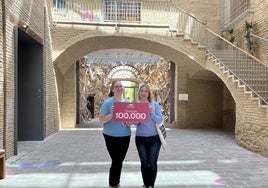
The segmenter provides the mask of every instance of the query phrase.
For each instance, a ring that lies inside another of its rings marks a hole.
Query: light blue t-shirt
[[[123,125],[124,124],[120,122],[116,122],[112,120],[109,121],[103,124],[103,133],[110,136],[121,137],[125,136],[129,136],[131,135],[131,131],[130,127],[127,127]],[[100,112],[103,114],[107,115],[111,113],[112,106],[115,101],[114,97],[109,97],[111,98],[106,99],[102,105],[100,109]],[[127,100],[126,102],[128,102]]]
[[[160,106],[158,102],[154,101],[153,100],[150,104],[150,106],[153,106],[154,108],[155,109],[153,114],[149,114],[148,122],[140,123],[137,124],[136,131],[136,136],[153,136],[158,135],[157,130],[155,124],[157,123],[161,123],[163,119],[162,111]]]

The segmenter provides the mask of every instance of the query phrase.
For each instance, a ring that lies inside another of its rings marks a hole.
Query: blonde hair
[[[140,87],[138,93],[139,93],[142,88],[145,87],[148,91],[149,94],[147,99],[148,99],[149,102],[152,102],[153,101],[153,97],[152,92],[149,86],[150,85],[144,84],[141,86]],[[140,100],[140,96],[138,96],[139,101]]]

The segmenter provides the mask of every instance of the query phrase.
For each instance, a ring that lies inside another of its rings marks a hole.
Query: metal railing
[[[151,26],[156,26],[160,24],[168,26],[169,31],[183,34],[185,38],[198,42],[206,47],[206,52],[215,58],[237,79],[246,86],[249,90],[253,92],[255,96],[259,97],[263,104],[268,104],[268,68],[257,59],[243,50],[238,48],[217,34],[207,29],[205,23],[179,8],[174,6],[170,1],[164,0],[158,1],[154,0],[135,0],[136,4],[131,4],[132,0],[123,0],[119,2],[124,2],[125,7],[121,4],[116,4],[117,0],[110,0],[106,2],[112,3],[111,10],[107,11],[108,5],[102,0],[80,0],[79,2],[75,0],[55,0],[53,10],[53,22],[69,22],[73,23],[84,22],[90,24],[94,23],[95,24],[107,23],[107,22],[116,24],[120,23],[133,24],[133,26],[136,24]],[[107,18],[107,12],[113,16]],[[132,5],[136,7],[131,8]]]
[[[205,23],[177,7],[169,0],[129,0],[111,0],[107,1],[99,0],[54,0],[53,13],[53,20],[55,23],[60,22],[80,23],[79,22],[90,24],[105,24],[109,23],[116,24],[122,24],[143,25],[155,27],[164,26],[171,32],[181,33],[185,34],[185,37],[193,40],[197,40],[205,44]]]
[[[255,96],[260,98],[263,104],[268,104],[268,67],[266,66],[260,61],[250,54],[235,46],[231,43],[215,33],[207,29],[207,40],[206,44],[207,52],[217,60],[223,66],[225,70],[227,70],[237,79],[246,86],[249,91],[252,91]]]
[[[263,37],[258,35],[252,34],[249,35],[252,36],[263,41],[268,42],[268,38]]]
[[[162,1],[128,0],[120,0],[122,1],[115,0],[111,0],[107,1],[99,0],[55,0],[54,3],[54,14],[53,16],[55,21],[68,21],[79,22],[100,23],[105,22],[122,23],[120,22],[134,23],[161,24],[161,23],[165,24],[169,23],[170,15],[170,1]],[[161,19],[158,18],[161,17]]]

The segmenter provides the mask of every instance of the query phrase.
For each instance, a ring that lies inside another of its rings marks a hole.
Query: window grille
[[[142,3],[139,1],[127,1],[121,0],[123,1],[109,0],[104,0],[103,7],[104,17],[104,21],[119,22],[140,22],[141,20],[141,9]]]
[[[249,0],[231,0],[230,3],[230,19],[231,21],[235,19],[239,16],[245,12],[249,9]]]

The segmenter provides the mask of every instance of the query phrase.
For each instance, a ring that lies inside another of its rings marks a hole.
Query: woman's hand
[[[134,123],[130,122],[124,122],[123,125],[127,127],[129,127]]]
[[[152,114],[154,113],[154,107],[153,106],[149,106],[149,113]]]

